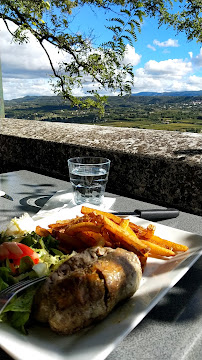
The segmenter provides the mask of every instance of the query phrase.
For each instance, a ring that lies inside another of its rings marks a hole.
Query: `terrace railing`
[[[68,176],[67,159],[74,156],[87,155],[96,156],[101,155],[111,159],[110,175],[107,190],[113,193],[143,200],[164,206],[175,207],[186,212],[202,215],[202,134],[140,129],[120,128],[91,125],[81,125],[23,120],[17,119],[1,119],[0,124],[0,154],[1,172],[25,169],[62,179],[69,180]]]

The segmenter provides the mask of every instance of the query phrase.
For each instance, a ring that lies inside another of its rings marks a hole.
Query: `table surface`
[[[163,360],[197,360],[201,359],[202,347],[202,256],[185,275],[164,297],[149,313],[141,322],[120,344],[107,358],[109,360],[117,360],[121,359],[132,360]],[[26,211],[32,216],[37,213],[52,196],[56,191],[63,190],[71,191],[71,183],[23,170],[20,171],[5,173],[0,175],[0,190],[2,190],[14,200],[12,201],[0,196],[0,229],[4,228],[11,218],[22,215]],[[162,224],[202,235],[202,217],[191,214],[181,212],[177,218],[161,221]],[[159,208],[158,206],[113,194],[105,193],[111,197],[116,197],[115,210],[120,211],[131,211],[135,209],[144,209]],[[0,360],[11,360],[11,358],[4,351],[0,349]]]

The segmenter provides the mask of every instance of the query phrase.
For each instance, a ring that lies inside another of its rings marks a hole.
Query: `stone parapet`
[[[0,124],[0,150],[1,172],[25,169],[62,179],[68,179],[67,159],[71,157],[85,155],[108,157],[111,161],[110,175],[107,190],[113,193],[139,199],[164,206],[174,207],[187,212],[202,215],[202,134],[186,133],[153,130],[109,127],[103,126],[45,122],[14,119],[1,119]]]

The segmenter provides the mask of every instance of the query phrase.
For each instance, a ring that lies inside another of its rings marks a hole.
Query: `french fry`
[[[138,239],[135,233],[130,233],[126,230],[105,216],[103,218],[105,228],[109,230],[111,232],[117,236],[120,241],[120,243],[122,242],[132,245],[136,248],[141,251],[142,254],[144,254],[148,252],[149,250],[147,246],[142,241]]]
[[[72,222],[72,219],[69,219],[65,220],[57,220],[55,226],[56,224],[61,225],[67,225]]]
[[[71,224],[72,220],[71,220],[67,219],[69,220],[65,220],[57,221],[57,222],[53,224],[49,224],[48,227],[52,229],[56,229],[63,228],[63,227]]]
[[[77,237],[90,247],[97,246],[104,246],[105,244],[105,240],[103,236],[101,234],[92,232],[93,231],[82,231],[77,233]]]
[[[171,249],[173,248],[169,248],[162,246],[163,239],[159,238],[159,242],[158,243],[152,242],[152,237],[147,240],[145,240],[141,238],[141,241],[150,248],[149,255],[154,254],[152,255],[165,256],[174,256],[175,254],[175,252]],[[128,230],[129,232],[133,231],[129,226]],[[151,229],[153,233],[153,229],[151,227]],[[149,226],[148,226],[146,230],[147,230]]]
[[[92,212],[96,214],[105,216],[110,219],[114,221],[115,223],[120,224],[123,219],[117,216],[112,213],[105,212],[95,209],[84,206],[82,206],[81,211],[82,214],[88,214],[92,213]]]
[[[121,247],[129,251],[133,252],[137,255],[139,259],[141,264],[142,272],[143,272],[146,265],[148,254],[149,253],[143,254],[139,249],[138,251],[137,247],[122,238],[121,242],[119,241],[118,240],[115,234],[109,234],[111,235],[108,237],[112,239],[112,235],[114,236],[112,241],[111,247]],[[134,232],[132,230],[129,226],[129,220],[124,218],[120,224],[120,226],[128,232],[131,233],[132,236],[134,236]]]
[[[122,222],[121,220],[120,225],[122,228],[127,230],[129,226],[129,221],[130,223],[129,219],[122,219]]]
[[[119,240],[116,236],[115,239],[113,242],[111,247],[113,248],[117,248],[118,247],[123,248],[127,250],[135,253],[138,257],[142,257],[147,256],[148,253],[144,254],[143,253],[142,251],[137,248],[134,244],[124,240],[124,239]]]
[[[51,235],[51,232],[50,231],[46,229],[41,227],[42,226],[37,225],[35,230],[36,234],[37,234],[42,237],[48,237],[46,236]]]
[[[110,236],[109,231],[105,228],[103,226],[102,231],[102,235],[105,241],[105,246],[109,247],[113,247],[113,242]]]
[[[148,240],[151,242],[167,249],[169,249],[175,252],[184,252],[188,250],[188,247],[185,245],[180,244],[169,241],[161,238],[155,235],[154,235]]]
[[[155,235],[155,227],[153,224],[149,224],[146,228],[133,223],[128,219],[124,219],[111,213],[106,212],[84,206],[83,205],[81,211],[83,216],[78,216],[70,220],[59,220],[54,224],[50,224],[48,230],[38,226],[35,231],[41,236],[46,236],[50,234],[59,240],[60,248],[68,253],[73,250],[80,251],[88,247],[97,246],[105,246],[115,248],[120,247],[133,252],[139,257],[143,269],[149,256],[154,257],[168,257],[176,255],[177,252],[182,251],[188,251],[188,246],[177,244],[171,241],[165,240]]]
[[[49,224],[48,226],[51,230],[55,229],[56,230],[60,230],[58,229],[64,228],[64,224],[58,223],[54,223],[56,224]]]
[[[128,227],[124,229],[127,230],[128,233],[132,235],[134,235],[134,233],[136,237],[138,235],[136,234],[135,233],[131,228],[128,224]]]
[[[64,227],[83,222],[92,222],[90,221],[94,219],[89,218],[89,215],[86,220],[86,216],[80,217],[82,216],[76,216],[76,218],[64,220],[57,220],[56,223],[52,224],[49,224],[48,227],[54,229],[64,228]]]
[[[66,252],[69,252],[73,250],[79,250],[79,251],[86,248],[87,246],[83,241],[75,236],[71,236],[67,234],[56,231],[55,233],[55,237],[59,242],[59,249],[68,251]]]
[[[91,231],[99,233],[101,229],[102,225],[97,225],[93,223],[87,222],[82,222],[80,223],[74,224],[66,227],[65,229],[65,233],[70,234],[68,235],[73,235],[78,232],[85,231]]]
[[[144,230],[144,228],[142,226],[135,224],[131,222],[129,224],[130,227],[136,234],[139,233],[139,232]]]
[[[131,229],[135,232],[138,237],[138,238],[143,239],[150,239],[154,234],[155,230],[155,226],[153,224],[149,224],[147,227],[147,228],[142,227],[130,222],[129,225]]]
[[[155,230],[156,229],[154,225],[150,224],[144,229],[145,230],[140,229],[137,234],[137,236],[141,239],[149,240],[154,234]]]
[[[171,256],[175,256],[175,252],[169,249],[167,249],[161,246],[155,244],[149,241],[145,240],[141,240],[144,244],[150,248],[149,255],[160,256],[170,257]]]

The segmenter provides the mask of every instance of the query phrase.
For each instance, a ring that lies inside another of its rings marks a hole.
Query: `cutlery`
[[[2,313],[4,309],[13,297],[18,293],[28,287],[35,284],[40,282],[46,279],[47,277],[48,276],[43,276],[43,277],[31,279],[23,281],[16,283],[15,284],[8,287],[0,292],[0,314]]]
[[[128,211],[124,212],[114,212],[115,215],[120,216],[127,216],[131,215],[142,218],[148,220],[153,221],[169,219],[177,217],[179,214],[179,210],[171,208],[167,208],[169,209],[155,209],[143,210],[139,210],[137,209],[131,212]]]
[[[7,199],[13,201],[13,198],[4,192],[5,191],[0,190],[0,197],[6,198]]]

